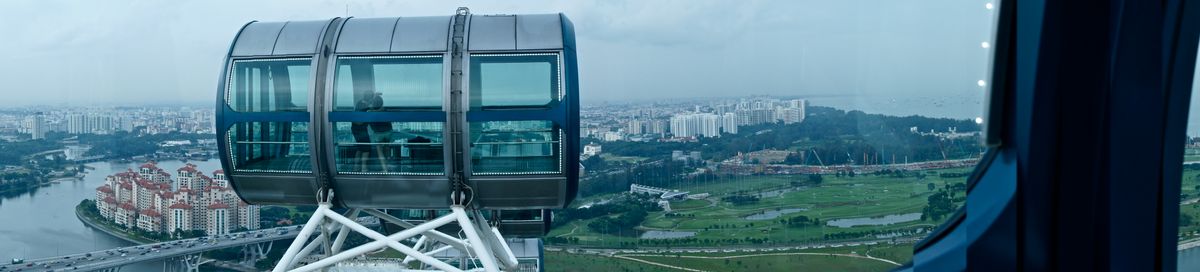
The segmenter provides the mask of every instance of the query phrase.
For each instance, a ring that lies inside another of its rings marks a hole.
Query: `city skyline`
[[[0,61],[25,64],[0,68],[0,79],[14,83],[0,91],[14,105],[122,105],[156,103],[203,103],[213,100],[222,56],[239,27],[248,21],[319,20],[342,16],[368,17],[449,15],[457,6],[468,6],[477,14],[500,14],[565,12],[576,22],[579,45],[583,101],[651,100],[664,98],[725,96],[732,90],[741,94],[834,95],[892,95],[900,93],[936,96],[961,95],[981,96],[975,82],[983,77],[986,55],[977,42],[950,37],[976,36],[982,41],[989,33],[970,33],[988,23],[985,10],[960,1],[944,1],[935,5],[968,12],[943,13],[940,9],[925,10],[902,3],[806,3],[802,1],[752,1],[730,6],[725,2],[660,1],[652,2],[546,2],[516,4],[499,1],[456,1],[432,3],[337,1],[275,3],[271,2],[236,3],[237,9],[222,8],[234,3],[184,2],[131,2],[118,9],[105,9],[109,3],[64,3],[8,1],[0,4],[0,23],[25,24],[35,27],[0,30],[1,35],[26,42],[1,45],[5,50],[24,53],[0,56]],[[860,16],[832,17],[827,15],[852,11]],[[942,24],[942,20],[956,20],[963,24]],[[931,16],[910,16],[925,13]]]

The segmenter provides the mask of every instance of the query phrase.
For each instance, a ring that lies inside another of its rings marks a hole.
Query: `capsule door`
[[[445,116],[446,61],[444,53],[423,55],[337,55],[333,60],[328,100],[328,127],[330,143],[326,154],[331,157],[334,185],[339,201],[347,206],[369,208],[434,208],[448,205],[449,190],[444,139],[446,139]]]

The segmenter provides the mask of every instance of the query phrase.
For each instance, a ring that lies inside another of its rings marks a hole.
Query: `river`
[[[124,164],[101,162],[86,164],[94,170],[89,170],[82,181],[67,181],[40,188],[33,192],[0,199],[0,218],[4,218],[4,223],[0,224],[0,256],[6,262],[14,258],[36,258],[54,256],[128,246],[132,244],[87,227],[74,214],[75,207],[82,199],[91,199],[95,197],[95,188],[102,184],[106,176],[131,168],[138,167],[141,163]],[[121,271],[159,271],[162,267],[162,262],[145,262],[125,267]],[[202,171],[208,174],[220,167],[218,159],[207,161],[191,161]],[[175,170],[181,167],[185,164],[177,160],[159,162],[159,167],[176,176]]]

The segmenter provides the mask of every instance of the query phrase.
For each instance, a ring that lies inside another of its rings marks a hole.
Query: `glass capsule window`
[[[543,221],[543,215],[542,210],[504,210],[500,212],[500,217],[502,221]]]
[[[238,171],[259,172],[311,173],[310,148],[308,141],[308,123],[302,122],[247,122],[234,124],[228,135],[230,153],[233,158],[231,162],[234,169]]]
[[[337,122],[334,127],[335,157],[338,172],[342,174],[383,174],[406,175],[440,175],[444,173],[443,134],[443,123],[437,122]]]
[[[227,82],[226,102],[233,110],[241,112],[306,112],[311,85],[311,60],[307,58],[287,58],[279,59],[234,60]]]
[[[558,54],[503,54],[471,55],[470,60],[469,82],[472,108],[544,107],[557,100],[561,100],[563,95],[562,84],[561,65]]]
[[[562,172],[562,146],[560,140],[562,133],[551,121],[493,121],[489,122],[471,122],[470,135],[473,175],[513,175],[536,174],[557,174]]]
[[[441,109],[443,103],[444,85],[442,56],[356,56],[356,57],[338,57],[334,89],[334,111],[384,111],[426,109]]]

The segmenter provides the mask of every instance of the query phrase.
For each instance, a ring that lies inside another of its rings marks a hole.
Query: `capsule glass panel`
[[[441,56],[356,56],[354,57],[338,57],[334,91],[334,111],[389,111],[423,109],[441,109],[443,102],[443,62]]]
[[[562,132],[549,121],[492,121],[488,122],[471,122],[471,140],[472,168],[473,175],[513,175],[536,174],[560,174],[562,167],[562,146],[560,140]]]
[[[308,141],[308,124],[304,122],[246,122],[234,124],[229,134],[229,146],[233,158],[232,165],[235,171],[252,172],[311,173],[310,148]]]
[[[502,221],[543,221],[543,210],[505,210],[500,212],[500,216]]]
[[[484,55],[472,55],[470,59],[470,84],[471,104],[472,108],[544,107],[562,98],[560,61],[557,54],[488,54]]]
[[[270,59],[234,60],[227,84],[226,102],[233,110],[241,112],[306,112],[310,94],[311,62],[310,58],[286,58],[284,59]]]
[[[335,127],[336,162],[339,174],[382,174],[405,175],[444,175],[443,132],[443,123],[437,122],[336,122]]]

